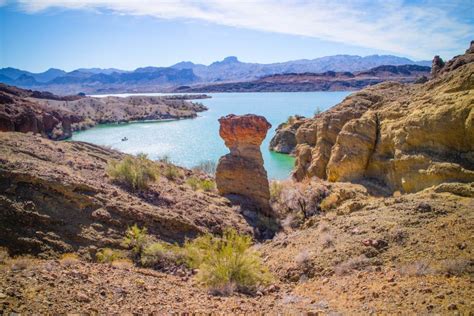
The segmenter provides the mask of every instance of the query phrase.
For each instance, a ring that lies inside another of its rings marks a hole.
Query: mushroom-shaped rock
[[[230,149],[230,153],[221,157],[218,164],[216,172],[216,182],[218,191],[222,195],[236,197],[240,199],[246,204],[250,204],[258,211],[267,216],[273,216],[269,203],[270,195],[267,174],[264,168],[262,155],[260,150],[260,146],[264,139],[271,125],[264,117],[250,114],[240,116],[232,114],[219,119],[220,125],[220,135],[225,142],[225,145]]]

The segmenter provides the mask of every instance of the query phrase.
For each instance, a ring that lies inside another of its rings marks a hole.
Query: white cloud
[[[26,12],[35,13],[51,8],[84,9],[107,9],[120,14],[147,15],[165,19],[175,19],[180,18],[201,20],[222,25],[272,32],[312,37],[364,47],[384,50],[417,58],[431,58],[434,54],[451,55],[461,52],[467,45],[466,41],[474,32],[473,22],[463,22],[448,11],[443,10],[441,5],[426,4],[408,5],[400,1],[369,1],[365,0],[355,1],[291,0],[255,0],[251,1],[211,0],[179,0],[175,1],[139,0],[18,0],[20,7]],[[467,2],[466,10],[472,10]]]

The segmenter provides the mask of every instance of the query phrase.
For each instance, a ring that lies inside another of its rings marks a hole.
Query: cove
[[[88,142],[99,145],[109,146],[120,151],[131,154],[146,153],[153,160],[167,155],[173,163],[184,167],[191,168],[204,161],[216,161],[228,151],[219,135],[219,127],[218,118],[230,114],[245,114],[249,113],[262,115],[273,125],[261,147],[266,170],[270,179],[284,179],[288,177],[294,165],[294,158],[290,156],[273,152],[268,149],[269,143],[275,132],[276,127],[290,116],[296,114],[309,117],[314,115],[316,109],[323,111],[338,103],[351,92],[269,92],[263,93],[210,93],[211,98],[196,100],[207,106],[209,110],[205,112],[201,112],[197,118],[181,120],[156,122],[137,122],[125,124],[109,124],[99,125],[88,130],[74,133],[71,140]],[[121,94],[118,96],[127,96],[133,94]],[[121,141],[125,136],[129,141]],[[150,93],[148,95],[162,95]]]

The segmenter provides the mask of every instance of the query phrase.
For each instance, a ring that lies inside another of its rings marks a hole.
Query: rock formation
[[[444,67],[445,63],[441,57],[437,55],[435,56],[434,57],[432,62],[431,73],[432,77],[436,77],[442,68]]]
[[[260,116],[247,114],[242,116],[230,115],[219,119],[220,125],[220,135],[224,140],[226,146],[230,149],[230,153],[220,158],[216,172],[216,182],[219,193],[226,196],[237,197],[243,204],[249,204],[258,211],[268,216],[273,215],[269,204],[270,194],[266,170],[263,165],[263,158],[260,150],[260,146],[266,135],[271,125],[264,117]]]
[[[296,130],[295,134],[297,145],[295,149],[296,159],[294,177],[298,180],[314,176],[332,181],[362,182],[391,191],[413,192],[445,182],[474,182],[474,83],[472,74],[474,73],[474,50],[469,48],[465,54],[454,58],[437,70],[435,78],[423,84],[414,85],[397,83],[383,83],[360,91],[349,96],[339,104],[314,118],[305,120]]]
[[[297,143],[295,134],[297,129],[304,123],[304,117],[296,115],[289,118],[287,122],[281,124],[276,128],[277,133],[270,143],[270,149],[278,152],[287,154],[291,154],[295,148]]]

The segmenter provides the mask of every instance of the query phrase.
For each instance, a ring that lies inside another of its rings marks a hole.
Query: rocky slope
[[[70,96],[62,97],[46,92],[33,91],[0,84],[0,131],[14,131],[38,133],[51,139],[59,140],[71,137],[73,131],[88,128],[101,123],[110,123],[143,120],[177,119],[197,117],[197,112],[206,111],[206,107],[200,104],[186,101],[187,98],[202,98],[204,95],[192,96],[146,97],[147,96],[113,97],[96,98],[80,96]]]
[[[185,178],[192,175],[190,171],[182,170],[183,177],[174,181],[168,180],[163,176],[147,190],[134,193],[112,182],[106,173],[107,161],[121,159],[125,155],[118,152],[85,143],[67,142],[55,142],[41,137],[20,133],[0,132],[0,245],[8,248],[11,253],[33,253],[45,256],[67,252],[93,253],[98,247],[118,246],[127,227],[135,223],[147,226],[150,232],[162,239],[175,242],[207,231],[218,232],[229,226],[244,231],[251,231],[243,217],[230,206],[229,201],[213,193],[195,192],[184,184]],[[161,169],[167,168],[165,164],[160,164]]]
[[[472,46],[464,55],[455,57],[435,74],[435,78],[424,84],[406,84],[389,82],[370,87],[349,96],[342,102],[329,110],[310,119],[297,120],[292,124],[281,126],[272,144],[274,149],[284,148],[285,153],[294,150],[297,160],[293,176],[298,180],[315,176],[332,181],[350,181],[357,182],[370,180],[371,184],[376,184],[389,192],[397,191],[414,192],[433,185],[448,181],[474,182],[474,54]],[[282,133],[293,134],[296,141],[296,148],[287,145],[294,143],[290,136],[283,137]]]
[[[404,313],[467,314],[474,309],[472,300],[474,264],[472,255],[474,250],[473,229],[474,186],[468,184],[450,183],[417,193],[390,198],[371,197],[362,186],[347,184],[319,182],[311,184],[312,190],[325,190],[326,196],[317,207],[324,207],[325,212],[309,217],[297,227],[286,226],[274,239],[254,247],[263,253],[265,262],[274,276],[273,285],[254,296],[238,294],[228,297],[213,296],[200,286],[190,274],[184,271],[173,274],[135,267],[125,262],[118,262],[111,265],[67,258],[59,260],[49,259],[0,257],[0,311],[26,313],[69,313],[73,312],[124,313],[165,313],[182,312],[265,313],[382,314]],[[287,189],[292,191],[296,188],[290,182]],[[285,199],[285,189],[279,199]],[[202,210],[200,216],[207,214]]]
[[[330,71],[322,73],[287,73],[265,76],[256,80],[209,84],[207,85],[185,86],[179,87],[174,91],[181,92],[281,92],[312,91],[338,91],[357,90],[372,85],[386,81],[409,82],[414,82],[422,78],[427,79],[430,75],[430,67],[413,65],[391,66],[383,65],[369,70],[356,72],[338,72]]]

